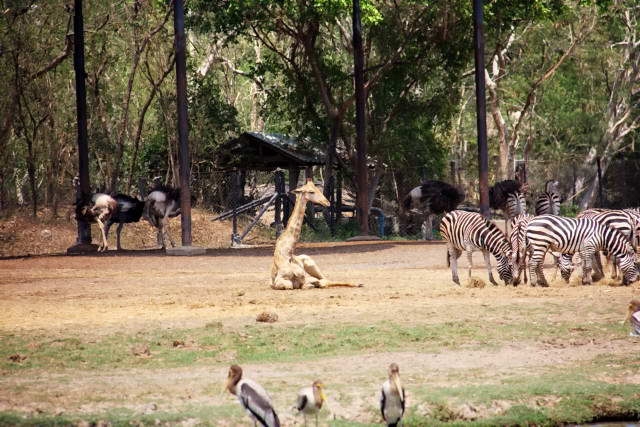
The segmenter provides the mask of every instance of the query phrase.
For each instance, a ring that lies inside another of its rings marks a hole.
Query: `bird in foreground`
[[[307,423],[306,415],[315,415],[316,427],[318,424],[318,414],[326,398],[323,391],[325,385],[320,381],[316,379],[310,387],[306,387],[301,389],[298,394],[296,407],[299,412],[303,413],[305,421],[305,427]]]
[[[628,315],[625,321],[628,321],[631,325],[631,331],[630,336],[640,336],[640,300],[633,299],[635,300],[630,301],[628,309]]]
[[[399,368],[396,363],[392,363],[389,367],[389,379],[383,383],[380,404],[382,416],[389,427],[394,427],[399,425],[405,410],[405,391],[401,383],[399,373]]]
[[[259,423],[262,427],[280,427],[280,421],[272,405],[272,402],[270,397],[261,385],[249,379],[242,379],[243,372],[241,367],[237,365],[232,365],[229,370],[226,387],[229,392],[237,397],[240,403],[249,414],[254,421],[254,427]]]

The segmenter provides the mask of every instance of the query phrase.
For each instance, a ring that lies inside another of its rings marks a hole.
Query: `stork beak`
[[[394,375],[393,378],[393,382],[400,395],[402,395],[402,386],[400,382],[400,379],[398,375]]]

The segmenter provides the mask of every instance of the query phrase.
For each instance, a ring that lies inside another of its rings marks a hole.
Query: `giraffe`
[[[308,255],[294,255],[295,246],[300,236],[307,202],[315,203],[328,208],[330,203],[318,188],[313,183],[308,177],[306,184],[292,191],[296,196],[296,201],[286,228],[276,241],[273,261],[271,271],[271,287],[276,290],[295,289],[300,289],[306,284],[317,288],[334,287],[360,287],[363,285],[356,285],[330,282],[321,272],[316,263]]]

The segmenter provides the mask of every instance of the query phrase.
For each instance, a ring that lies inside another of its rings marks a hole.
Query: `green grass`
[[[319,325],[289,328],[271,325],[251,325],[239,330],[223,330],[218,323],[199,328],[146,331],[134,334],[115,334],[90,339],[74,336],[53,338],[43,335],[0,334],[0,369],[11,371],[37,368],[44,369],[97,369],[115,367],[177,367],[209,363],[222,353],[234,352],[237,362],[289,361],[365,352],[394,350],[419,350],[423,352],[436,352],[446,349],[499,347],[505,342],[533,342],[543,339],[548,342],[593,339],[622,334],[627,330],[616,322],[593,323],[579,326],[566,322],[538,322],[525,325],[486,320],[482,322],[462,321],[406,326],[388,323],[380,323],[370,326],[348,325]],[[23,360],[17,361],[9,359],[14,355],[20,355]]]
[[[459,349],[492,349],[516,342],[524,345],[541,341],[561,344],[576,341],[603,340],[627,335],[627,328],[617,322],[607,321],[582,324],[545,320],[559,309],[550,304],[543,310],[526,310],[527,325],[511,321],[512,309],[523,315],[521,307],[494,308],[479,321],[458,321],[405,325],[380,322],[369,326],[350,324],[330,324],[294,327],[259,323],[236,329],[226,329],[216,321],[200,328],[152,330],[129,334],[119,333],[100,337],[74,336],[53,337],[31,333],[0,333],[0,373],[25,378],[37,378],[42,371],[61,374],[60,381],[66,381],[89,370],[130,369],[156,369],[211,365],[219,355],[230,352],[238,363],[261,363],[316,360],[325,357],[364,354],[393,350],[429,353]],[[574,362],[561,366],[541,366],[528,373],[520,371],[498,375],[479,369],[452,371],[445,381],[462,385],[447,387],[430,387],[426,378],[425,386],[409,388],[409,405],[405,425],[515,426],[522,425],[554,426],[613,417],[637,418],[640,413],[640,388],[635,384],[625,384],[624,379],[629,373],[640,371],[640,354],[622,356],[600,355],[586,362]],[[65,426],[83,420],[92,423],[106,421],[113,425],[175,425],[190,419],[200,420],[200,425],[216,425],[216,420],[237,420],[239,425],[248,425],[246,416],[236,403],[229,400],[218,406],[199,406],[184,402],[173,404],[167,412],[157,411],[145,416],[125,408],[87,414],[66,413],[60,416],[41,414],[30,417],[10,412],[0,413],[0,427],[12,425]],[[496,416],[487,415],[476,421],[462,421],[458,408],[464,404],[479,408],[490,408],[494,402],[508,402],[510,408]],[[331,426],[357,426],[368,425],[335,419]],[[620,384],[600,381],[602,375],[619,379]],[[26,358],[19,362],[11,361],[9,357],[18,354]],[[366,410],[376,419],[378,410],[372,407]],[[147,347],[151,355],[134,355]],[[280,390],[273,384],[272,394],[278,394]],[[214,395],[218,389],[206,392]]]

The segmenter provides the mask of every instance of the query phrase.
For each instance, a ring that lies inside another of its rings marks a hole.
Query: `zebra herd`
[[[548,283],[544,275],[542,265],[547,252],[551,252],[564,280],[568,282],[574,268],[573,255],[578,254],[582,262],[582,285],[587,285],[604,277],[600,256],[601,251],[611,262],[613,280],[618,278],[617,268],[621,269],[623,285],[628,285],[638,280],[638,268],[636,264],[636,249],[640,228],[640,209],[611,210],[591,209],[583,211],[574,218],[559,216],[560,197],[556,189],[557,181],[548,181],[543,192],[535,202],[536,216],[527,214],[523,195],[519,190],[507,195],[503,212],[510,218],[508,235],[504,233],[494,224],[477,213],[458,210],[449,211],[441,221],[440,231],[447,244],[447,262],[451,265],[453,281],[459,285],[457,262],[463,251],[467,251],[470,278],[472,253],[475,249],[482,251],[492,285],[496,283],[491,275],[490,253],[496,258],[499,277],[507,284],[519,285],[524,272],[524,281],[528,270],[531,284],[546,287]]]

